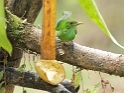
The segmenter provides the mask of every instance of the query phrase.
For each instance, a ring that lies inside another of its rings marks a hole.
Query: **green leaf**
[[[110,83],[110,86],[112,93],[114,92],[114,88]]]
[[[2,79],[3,75],[3,71],[1,71],[0,74],[0,81]]]
[[[6,21],[4,13],[4,0],[1,0],[0,5],[0,46],[4,49],[11,55],[12,49],[12,47],[7,37],[5,27],[6,29],[6,26],[5,21]]]
[[[80,71],[76,72],[75,74],[74,87],[75,89],[80,85],[82,72]]]
[[[0,84],[0,89],[1,87],[5,82],[6,81],[2,81]],[[0,91],[0,93],[1,93],[1,92]]]
[[[92,92],[88,89],[86,89],[85,91],[86,93],[90,93]]]
[[[5,88],[3,87],[0,88],[0,93],[5,93]]]
[[[85,11],[88,15],[94,22],[95,23],[99,26],[106,35],[108,35],[115,44],[124,49],[124,47],[117,42],[111,34],[106,25],[97,7],[94,0],[78,0],[80,4]]]
[[[87,89],[84,91],[87,93],[96,93],[100,85],[100,82],[99,82],[93,86],[91,90]]]
[[[92,93],[96,93],[100,85],[100,82],[96,84],[92,87],[91,92]]]
[[[24,64],[19,67],[15,69],[19,71],[22,72],[25,70],[26,65]]]

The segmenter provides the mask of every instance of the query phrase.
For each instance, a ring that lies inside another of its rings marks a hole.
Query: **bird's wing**
[[[68,30],[66,29],[62,30],[60,30],[56,31],[57,36],[59,36],[63,34],[67,33]]]
[[[75,27],[75,34],[77,34],[77,29]]]

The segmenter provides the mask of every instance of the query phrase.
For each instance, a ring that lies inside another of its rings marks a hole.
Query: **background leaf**
[[[86,89],[85,92],[88,93],[96,93],[100,85],[100,82],[99,82],[93,86],[91,90],[90,89]]]
[[[75,73],[74,85],[76,85],[74,87],[75,89],[79,86],[81,82],[82,73],[83,72],[79,71]]]
[[[106,25],[100,13],[101,12],[99,12],[94,0],[78,0],[80,4],[85,11],[92,20],[99,26],[106,35],[108,35],[115,44],[124,49],[124,47],[119,44],[114,38],[111,34]]]
[[[4,72],[2,70],[0,73],[0,81],[2,79],[3,75]]]
[[[5,88],[3,87],[0,88],[0,93],[5,93]]]
[[[99,83],[95,84],[91,90],[91,93],[96,93],[100,85],[100,81]]]
[[[1,0],[0,5],[0,47],[1,47],[6,50],[10,55],[12,51],[12,47],[7,37],[5,27],[6,26],[5,23],[6,18],[5,20],[4,9],[4,2],[5,1]]]

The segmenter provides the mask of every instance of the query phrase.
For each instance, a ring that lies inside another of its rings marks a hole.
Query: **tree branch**
[[[13,67],[10,67],[6,68],[6,83],[17,85],[24,87],[32,88],[37,89],[48,91],[51,93],[77,93],[77,91],[79,88],[78,86],[77,90],[74,89],[74,85],[69,83],[71,82],[68,80],[67,79],[62,82],[62,83],[55,86],[51,85],[47,83],[38,76],[37,73],[36,73],[32,71],[21,71],[23,72],[16,70],[18,69],[11,68]],[[3,69],[3,66],[0,66],[0,71],[4,70]],[[66,86],[65,84],[66,81]]]
[[[62,82],[63,83],[56,86],[53,86],[47,83],[40,79],[42,81],[36,81],[36,77],[31,81],[30,82],[30,78],[35,76],[36,73],[24,72],[20,73],[22,72],[17,71],[12,68],[11,69],[7,68],[6,71],[7,83],[12,84],[19,85],[23,87],[27,87],[32,88],[44,90],[48,91],[52,93],[62,93],[60,92],[69,93],[77,93],[78,89],[79,91],[79,87],[76,89],[74,89],[74,84],[70,84],[71,81],[67,80],[65,80]],[[26,30],[28,31],[24,32],[19,30],[23,29],[28,26],[31,27],[32,25],[28,23],[23,23],[23,21],[22,21],[16,16],[12,14],[8,11],[6,10],[7,26],[7,32],[8,36],[11,41],[12,45],[16,45],[12,47],[15,49],[21,49],[20,45],[24,43],[24,42],[20,39],[25,37],[25,33],[26,34],[30,33],[28,29]],[[15,53],[19,51],[17,51],[16,50],[14,54],[17,54]],[[37,84],[40,87],[36,87]],[[15,59],[14,62],[16,62]],[[12,76],[9,75],[13,74],[12,75]],[[19,79],[21,78],[22,80]],[[32,82],[34,83],[29,83]],[[22,81],[23,79],[23,83]],[[20,57],[19,58],[20,60]],[[8,69],[10,70],[7,70]]]
[[[110,74],[112,74],[120,76],[124,76],[123,72],[124,66],[124,55],[120,54],[116,54],[96,49],[90,48],[74,43],[74,51],[72,51],[72,42],[65,42],[67,43],[60,41],[57,37],[56,39],[56,44],[57,60],[63,61],[63,62],[80,67],[86,69],[90,70],[99,71]],[[7,25],[7,32],[8,36],[11,41],[12,44],[16,45],[16,47],[20,47],[22,49],[30,50],[33,52],[40,53],[40,47],[41,29],[37,28],[37,27],[32,25],[28,23],[24,23],[19,20],[15,19],[14,21],[15,16],[10,15],[5,18],[9,18]],[[6,73],[8,74],[7,78],[7,82],[10,83],[15,84],[26,87],[34,88],[38,88],[40,87],[36,87],[34,84],[38,85],[39,81],[33,81],[33,83],[30,83],[30,77],[34,77],[32,79],[34,80],[34,78],[36,75],[29,72],[30,71],[21,73],[19,71],[12,70],[12,71],[8,68],[9,70],[6,69]],[[63,93],[75,93],[68,90],[70,89],[67,90],[67,86],[66,88],[64,87],[67,83],[64,83],[64,86],[63,86],[59,84],[58,86],[53,86],[46,83],[42,80],[40,81],[42,84],[38,86],[41,86],[40,89],[42,89],[48,91],[54,91],[54,93],[55,93],[59,90],[62,90],[57,93],[59,93],[62,91],[67,91]],[[12,76],[16,75],[16,78],[12,77],[10,77],[10,74],[12,74]],[[16,22],[16,29],[13,24]],[[14,28],[16,30],[11,30]],[[20,74],[17,74],[18,71]],[[22,82],[18,82],[20,81],[24,81]],[[47,86],[45,89],[45,85]],[[75,88],[70,87],[73,89]],[[52,89],[52,90],[49,89],[53,88]],[[10,26],[13,25],[12,27]],[[68,85],[70,84],[69,82]],[[7,13],[9,13],[8,11]],[[13,20],[11,20],[12,18]],[[12,73],[10,73],[11,71]],[[13,22],[10,22],[11,21]],[[20,79],[21,77],[21,80]],[[25,83],[26,82],[28,83]]]
[[[116,54],[108,52],[82,46],[78,44],[74,43],[74,53],[72,50],[72,42],[65,43],[56,38],[57,45],[56,48],[57,55],[57,60],[63,61],[63,62],[80,67],[86,69],[90,70],[99,71],[110,74],[118,75],[123,77],[124,75],[124,55],[120,54]],[[15,29],[13,33],[13,28],[9,28],[11,27],[7,25],[7,30],[9,38],[10,39],[12,44],[14,43],[14,45],[19,45],[17,46],[23,49],[30,50],[33,52],[40,53],[40,44],[41,30],[38,28],[30,24],[21,23],[22,25],[21,29],[17,27],[16,30]],[[34,85],[35,82],[36,86],[39,82],[35,81],[33,83],[29,83],[33,81],[29,81],[31,76],[33,80],[35,79],[33,78],[39,77],[35,74],[31,74],[33,73],[27,72],[26,71],[21,73],[19,71],[17,71],[12,68],[7,68],[6,71],[8,76],[7,77],[7,82],[10,83],[22,86],[27,87],[33,88],[40,89],[48,91],[54,91],[54,92],[55,93],[60,89],[62,91],[67,91],[63,93],[72,93],[63,86],[59,84],[58,86],[52,86],[46,83],[42,80],[40,82],[43,83],[38,86],[42,86],[42,88],[36,87]],[[16,78],[12,77],[10,77],[10,74],[12,74],[13,77],[15,72]],[[45,89],[44,85],[48,86]],[[23,82],[18,82],[20,81],[25,81]],[[13,72],[14,73],[9,73],[11,72],[9,71]],[[17,73],[20,73],[20,74],[17,75]],[[53,90],[49,90],[52,88]],[[21,78],[21,79],[19,78],[20,76]],[[55,92],[54,89],[55,89],[56,89]],[[13,24],[13,19],[12,22]],[[23,83],[26,82],[28,83]],[[16,41],[15,39],[16,37]],[[29,75],[30,77],[28,77]],[[22,29],[24,30],[21,30]],[[18,44],[15,44],[16,43]]]
[[[27,22],[32,23],[34,22],[41,9],[42,5],[42,0],[9,0],[9,5],[7,6],[10,11],[14,14],[21,18],[22,19],[27,19]]]
[[[74,43],[74,53],[72,50],[72,42],[65,43],[57,39],[56,40],[57,44],[56,48],[57,56],[57,60],[59,60],[72,65],[80,67],[85,69],[90,70],[98,71],[110,74],[117,75],[123,77],[124,75],[124,55],[120,54],[116,54],[100,50],[87,47],[79,45],[79,44]],[[20,40],[19,46],[24,49],[30,50],[37,53],[40,53],[40,44],[41,30],[38,28],[30,24],[29,24],[25,26],[25,28],[19,33],[24,34],[21,36],[23,36]],[[12,37],[11,38],[12,40]]]

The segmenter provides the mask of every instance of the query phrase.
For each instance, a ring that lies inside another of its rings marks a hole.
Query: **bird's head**
[[[78,22],[72,19],[63,19],[65,20],[60,20],[57,24],[56,28],[57,32],[59,30],[67,29],[69,28],[76,27],[78,25],[83,24],[83,22]]]
[[[83,24],[83,22],[78,22],[74,20],[69,20],[66,22],[66,26],[69,27],[75,27],[81,24]]]

